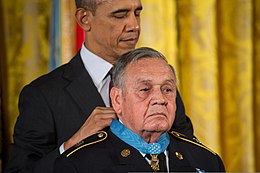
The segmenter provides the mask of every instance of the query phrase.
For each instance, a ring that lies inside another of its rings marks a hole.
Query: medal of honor
[[[151,154],[151,167],[155,172],[160,170],[159,167],[159,159],[157,157],[159,156],[156,154]]]

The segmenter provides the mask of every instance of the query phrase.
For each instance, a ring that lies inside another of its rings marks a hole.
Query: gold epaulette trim
[[[193,141],[187,138],[185,135],[175,131],[170,131],[170,135],[171,134],[177,138],[181,139],[182,140],[193,144],[203,148],[207,150],[212,153],[212,154],[217,155],[216,153],[207,147],[202,144],[201,145],[201,141],[200,143],[196,138],[196,141]]]
[[[95,134],[93,135],[97,135],[98,138],[101,138],[97,140],[89,143],[84,144],[84,141],[82,141],[78,143],[78,147],[72,151],[67,154],[66,157],[68,157],[77,151],[87,146],[103,141],[107,138],[108,134],[104,131],[100,131]]]

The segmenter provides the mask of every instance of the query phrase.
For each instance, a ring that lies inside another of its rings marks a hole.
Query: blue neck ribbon
[[[138,135],[126,127],[120,122],[117,120],[113,120],[110,126],[111,131],[118,137],[126,143],[130,145],[139,151],[145,154],[159,154],[165,151],[167,148],[170,142],[168,133],[163,133],[160,137],[158,141],[154,143],[148,143],[145,141]]]

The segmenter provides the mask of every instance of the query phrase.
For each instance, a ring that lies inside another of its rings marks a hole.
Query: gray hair
[[[104,1],[105,0],[75,0],[76,8],[85,8],[87,10],[91,11],[93,15],[94,13],[95,15],[96,10],[98,5]]]
[[[125,84],[124,78],[125,70],[128,64],[135,62],[141,59],[147,58],[151,59],[152,58],[156,58],[160,59],[164,61],[168,64],[168,62],[164,55],[161,53],[151,48],[146,47],[142,47],[130,51],[124,54],[119,58],[114,66],[113,71],[113,76],[112,74],[113,80],[113,85],[116,87],[124,88],[124,82]],[[175,71],[174,68],[169,65],[169,68],[171,68],[176,79]]]

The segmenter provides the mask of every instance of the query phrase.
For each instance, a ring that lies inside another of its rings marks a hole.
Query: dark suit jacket
[[[83,140],[79,145],[72,148],[57,158],[54,168],[54,173],[117,173],[140,172],[153,172],[150,166],[143,156],[134,148],[121,140],[110,131],[106,132],[103,131]],[[200,144],[187,138],[183,139],[174,134],[170,136],[170,145],[168,146],[169,160],[169,166],[170,172],[196,172],[196,169],[205,171],[206,172],[212,172],[216,171],[221,172],[225,172],[224,167],[222,162],[218,155],[206,149]],[[125,150],[128,150],[127,154],[124,153]]]
[[[19,100],[19,108],[20,114],[17,120],[14,131],[14,142],[11,146],[10,159],[6,172],[52,172],[52,169],[54,161],[59,155],[59,148],[62,143],[70,138],[83,124],[96,106],[104,106],[104,103],[91,78],[84,66],[79,53],[70,61],[70,62],[62,66],[47,74],[40,77],[23,88]],[[189,118],[185,116],[183,104],[179,95],[177,97],[177,113],[174,126],[175,130],[179,131],[191,136],[193,135],[193,129]]]

